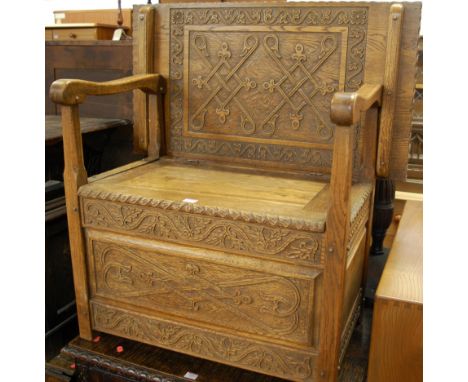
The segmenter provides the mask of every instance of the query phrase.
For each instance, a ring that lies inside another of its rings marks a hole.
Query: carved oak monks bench
[[[305,381],[337,380],[338,368],[360,311],[362,281],[365,276],[375,176],[397,179],[405,178],[421,3],[344,3],[172,4],[137,6],[134,10],[134,76],[105,83],[61,79],[51,84],[51,99],[61,105],[65,156],[65,184],[80,337],[90,340],[96,330],[282,378]],[[83,163],[78,108],[88,95],[104,95],[134,90],[135,148],[147,152],[147,159],[88,179]]]

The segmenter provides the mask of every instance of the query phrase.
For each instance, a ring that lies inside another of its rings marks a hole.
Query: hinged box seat
[[[360,310],[370,238],[375,177],[400,179],[405,177],[421,3],[297,3],[164,4],[134,7],[134,76],[106,83],[71,80],[57,80],[51,87],[51,98],[61,105],[65,156],[65,186],[80,336],[91,341],[96,330],[290,380],[334,381]],[[88,179],[83,165],[78,106],[89,95],[105,95],[134,89],[134,147],[147,153],[146,160]]]

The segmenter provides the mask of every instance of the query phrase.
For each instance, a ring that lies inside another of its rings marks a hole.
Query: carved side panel
[[[122,232],[140,235],[146,237],[176,242],[181,242],[231,252],[254,255],[297,262],[312,265],[322,265],[321,247],[322,235],[280,227],[271,227],[209,216],[199,215],[178,211],[153,208],[85,198],[82,203],[85,227],[106,228]]]
[[[329,118],[330,102],[334,92],[341,90],[355,90],[362,84],[366,42],[368,9],[364,7],[326,7],[322,6],[290,7],[278,7],[259,8],[247,7],[222,9],[216,8],[170,8],[170,121],[169,150],[177,155],[228,160],[232,158],[252,164],[252,160],[275,166],[289,166],[328,173],[330,167],[334,128]]]
[[[95,291],[97,295],[132,304],[192,320],[245,333],[252,333],[267,337],[278,338],[299,343],[307,344],[312,323],[307,317],[309,306],[313,301],[314,281],[281,276],[207,261],[159,253],[102,241],[92,240],[91,245],[93,254],[91,259],[95,278]]]
[[[310,380],[313,370],[315,358],[315,354],[272,345],[268,345],[250,340],[224,335],[169,322],[96,303],[91,303],[94,326],[97,330],[182,352],[227,364],[293,380]]]

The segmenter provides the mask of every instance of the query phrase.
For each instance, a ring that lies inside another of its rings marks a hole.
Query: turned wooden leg
[[[372,245],[370,251],[370,256],[378,256],[384,254],[383,247],[383,243],[387,230],[390,225],[392,220],[394,207],[393,203],[395,196],[395,186],[393,180],[389,178],[377,177],[376,182],[374,203],[372,232]]]

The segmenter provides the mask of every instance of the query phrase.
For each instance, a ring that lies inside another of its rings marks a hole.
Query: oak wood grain
[[[336,126],[335,135],[332,175],[330,182],[330,194],[326,225],[325,249],[327,256],[323,281],[324,285],[322,305],[320,336],[320,357],[318,363],[317,374],[317,380],[336,381],[338,376],[338,365],[341,341],[343,305],[345,289],[345,276],[348,232],[350,221],[350,191],[352,172],[352,156],[354,133],[352,126]],[[335,302],[330,305],[330,301]]]
[[[140,100],[134,110],[149,129],[141,132],[150,163],[141,163],[105,175],[79,188],[83,224],[87,234],[88,269],[93,328],[124,337],[275,376],[297,380],[337,380],[340,359],[360,310],[360,289],[366,265],[375,167],[377,131],[389,29],[390,3],[344,3],[226,4],[162,4],[150,7],[136,7],[135,67],[168,80],[168,93],[161,91],[160,104],[152,93]],[[411,68],[420,9],[419,3],[406,3],[401,36],[399,87],[393,115],[392,172],[401,171],[401,148],[393,149],[406,141],[405,156],[407,160],[406,120],[410,105]],[[145,12],[154,12],[154,24]]]
[[[77,191],[80,186],[87,183],[87,173],[84,165],[82,144],[78,105],[63,106],[62,113],[63,139],[65,166],[64,169],[64,180],[70,247],[71,254],[78,320],[80,334],[84,339],[92,340],[92,331],[88,300],[88,278],[86,268],[84,238],[80,220],[79,201]]]
[[[383,81],[384,89],[382,104],[382,110],[380,120],[379,142],[377,156],[377,175],[381,177],[388,177],[390,170],[390,164],[394,117],[395,108],[398,91],[398,75],[400,55],[401,36],[404,13],[404,7],[400,4],[393,4],[390,9],[388,25],[388,39],[386,49],[385,68]]]
[[[108,95],[120,93],[136,89],[140,89],[148,93],[156,94],[160,94],[163,89],[161,88],[160,77],[158,74],[148,74],[146,75],[136,75],[121,79],[99,83],[95,82],[81,80],[67,79],[62,79],[54,81],[51,86],[50,91],[50,98],[56,103],[64,105],[76,105],[84,102],[86,96],[93,95]]]
[[[422,280],[423,270],[423,202],[410,200],[406,202],[396,236],[376,292],[369,362],[368,381],[422,381],[423,331],[423,284]]]
[[[145,74],[156,73],[154,66],[154,58],[156,50],[154,38],[155,28],[155,8],[151,6],[143,6],[134,13],[134,34],[133,57],[134,57],[133,70],[133,74]],[[150,118],[154,120],[155,107],[154,102],[150,102],[149,95],[137,90],[134,93],[134,100],[133,104],[134,112],[133,145],[136,152],[147,152],[149,142],[150,126],[153,128],[152,136],[159,136],[160,132],[158,126],[150,125]],[[153,152],[159,152],[159,148],[153,147],[149,149]],[[152,142],[159,146],[161,142]]]
[[[375,104],[380,106],[381,100],[381,95],[383,87],[382,85],[363,84],[356,92],[338,92],[334,94],[331,103],[331,109],[330,114],[332,122],[338,125],[347,126],[357,123],[361,117],[361,113],[368,110]]]

